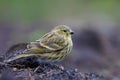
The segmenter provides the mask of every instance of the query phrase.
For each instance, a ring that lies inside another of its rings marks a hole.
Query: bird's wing
[[[26,50],[22,53],[14,57],[4,61],[6,62],[10,62],[20,58],[32,56],[36,56],[38,53],[40,55],[41,53],[41,55],[45,53],[50,53],[64,49],[68,44],[67,45],[67,41],[64,41],[66,40],[62,37],[56,34],[52,33],[47,33],[47,34],[43,36],[43,37],[38,40],[37,40],[34,42],[32,42],[29,44],[27,46],[28,49]],[[25,53],[27,54],[22,54]]]
[[[47,33],[47,34],[43,36],[43,37],[38,40],[34,41],[36,42],[31,42],[31,44],[29,46],[29,50],[34,52],[35,50],[37,54],[38,51],[38,53],[42,53],[56,51],[60,50],[66,47],[67,45],[67,43],[64,38],[56,34],[52,33]]]

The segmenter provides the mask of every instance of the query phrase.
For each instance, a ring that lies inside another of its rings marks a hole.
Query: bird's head
[[[74,33],[68,26],[64,25],[60,25],[56,27],[51,31],[54,32],[65,37],[72,37],[70,36],[74,34]]]

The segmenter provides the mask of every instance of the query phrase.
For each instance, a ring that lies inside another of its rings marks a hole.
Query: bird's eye
[[[63,30],[63,32],[67,32],[67,30]]]

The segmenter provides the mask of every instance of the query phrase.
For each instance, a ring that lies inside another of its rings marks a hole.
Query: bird
[[[27,57],[33,57],[33,56],[37,57],[40,61],[47,62],[54,62],[63,60],[71,51],[73,47],[72,36],[75,33],[70,29],[71,28],[65,25],[58,25],[49,32],[47,33],[37,40],[29,43],[26,47],[28,48],[24,50],[24,51],[17,55],[9,59],[5,60],[5,62],[9,62],[8,63],[12,61],[13,61]]]

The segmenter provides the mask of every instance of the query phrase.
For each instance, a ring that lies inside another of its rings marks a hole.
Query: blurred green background
[[[69,18],[67,19],[75,18],[79,19],[84,16],[92,15],[92,16],[96,14],[97,15],[101,14],[110,16],[116,20],[117,22],[120,18],[119,13],[120,15],[120,8],[119,10],[120,4],[119,6],[120,1],[118,0],[58,0],[25,0],[1,0],[0,3],[0,16],[2,21],[6,21],[6,19],[11,21],[22,22],[26,22],[30,23],[34,21],[41,20],[51,20],[60,19],[58,20],[65,19]]]
[[[84,72],[88,71],[92,71],[105,74],[107,76],[115,78],[115,79],[120,77],[119,72],[120,68],[119,57],[120,41],[120,32],[119,34],[120,26],[120,0],[0,0],[0,53],[5,53],[8,48],[13,45],[18,43],[34,41],[50,30],[55,26],[63,24],[70,26],[75,32],[75,34],[73,37],[74,47],[72,52],[70,56],[69,56],[62,62],[60,63],[67,67],[72,68],[78,68],[82,71]],[[66,63],[71,63],[67,66]]]

